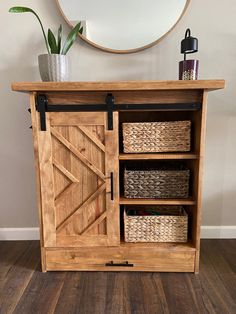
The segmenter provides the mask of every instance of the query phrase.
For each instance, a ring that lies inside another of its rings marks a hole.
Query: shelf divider
[[[198,154],[192,153],[164,153],[166,154],[160,153],[156,153],[148,154],[150,153],[144,154],[134,154],[120,153],[119,156],[119,160],[168,160],[175,159],[179,160],[184,159],[197,159],[199,158]]]
[[[143,248],[152,248],[157,249],[157,248],[161,251],[174,251],[172,252],[178,251],[182,252],[183,251],[196,251],[196,249],[192,243],[192,241],[191,240],[187,240],[189,241],[185,243],[177,242],[136,242],[138,243],[130,242],[125,242],[123,238],[121,241],[121,246],[123,247],[138,248],[142,249]]]
[[[119,204],[122,205],[195,205],[196,203],[196,201],[195,200],[191,198],[183,199],[140,199],[134,199],[121,197],[119,201]]]

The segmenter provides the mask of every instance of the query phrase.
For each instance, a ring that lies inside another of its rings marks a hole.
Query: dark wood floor
[[[0,314],[17,313],[21,314],[36,313],[44,314],[53,313],[77,313],[81,314],[92,313],[106,313],[110,314],[123,313],[147,314],[158,313],[190,314],[195,313],[236,313],[236,240],[203,240],[201,248],[201,262],[199,275],[170,273],[118,273],[112,272],[108,273],[100,272],[56,272],[40,273],[39,243],[35,241],[0,242]]]

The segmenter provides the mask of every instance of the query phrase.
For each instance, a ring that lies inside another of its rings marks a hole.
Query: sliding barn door
[[[107,130],[107,114],[99,112],[70,112],[66,113],[52,112],[46,114],[46,131],[40,131],[39,116],[37,122],[38,147],[41,190],[41,198],[44,247],[108,246],[119,245],[119,240],[118,169],[118,113],[113,113],[114,122],[113,130]]]

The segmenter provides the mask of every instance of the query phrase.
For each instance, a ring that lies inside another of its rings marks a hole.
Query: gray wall
[[[203,225],[236,225],[236,164],[235,160],[236,152],[236,109],[235,105],[236,93],[236,1],[232,0],[219,1],[209,0],[192,0],[189,8],[182,20],[175,29],[156,46],[143,52],[127,55],[118,55],[106,53],[95,49],[81,42],[76,43],[70,53],[71,61],[73,66],[71,79],[84,81],[117,80],[134,80],[177,79],[178,62],[181,58],[179,51],[180,42],[187,27],[191,28],[193,35],[199,38],[199,52],[197,56],[200,60],[200,78],[204,79],[225,78],[228,86],[224,91],[213,92],[209,97],[203,201]],[[11,92],[10,85],[12,81],[35,81],[40,79],[37,66],[37,55],[45,52],[42,36],[37,22],[31,14],[15,15],[7,13],[9,7],[15,5],[23,5],[32,7],[40,14],[46,27],[56,29],[61,22],[66,30],[68,29],[56,7],[55,1],[37,0],[6,1],[2,0],[0,6],[1,41],[0,64],[0,143],[1,147],[0,154],[0,227],[33,227],[38,225],[35,186],[32,139],[30,127],[30,116],[27,112],[29,101],[27,95]]]

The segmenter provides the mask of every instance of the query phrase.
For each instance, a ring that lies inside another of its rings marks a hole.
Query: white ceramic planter
[[[38,56],[39,69],[42,81],[46,81],[46,82],[50,81],[59,82],[64,81],[68,81],[69,79],[69,71],[68,58],[66,55],[54,54],[43,54]]]

